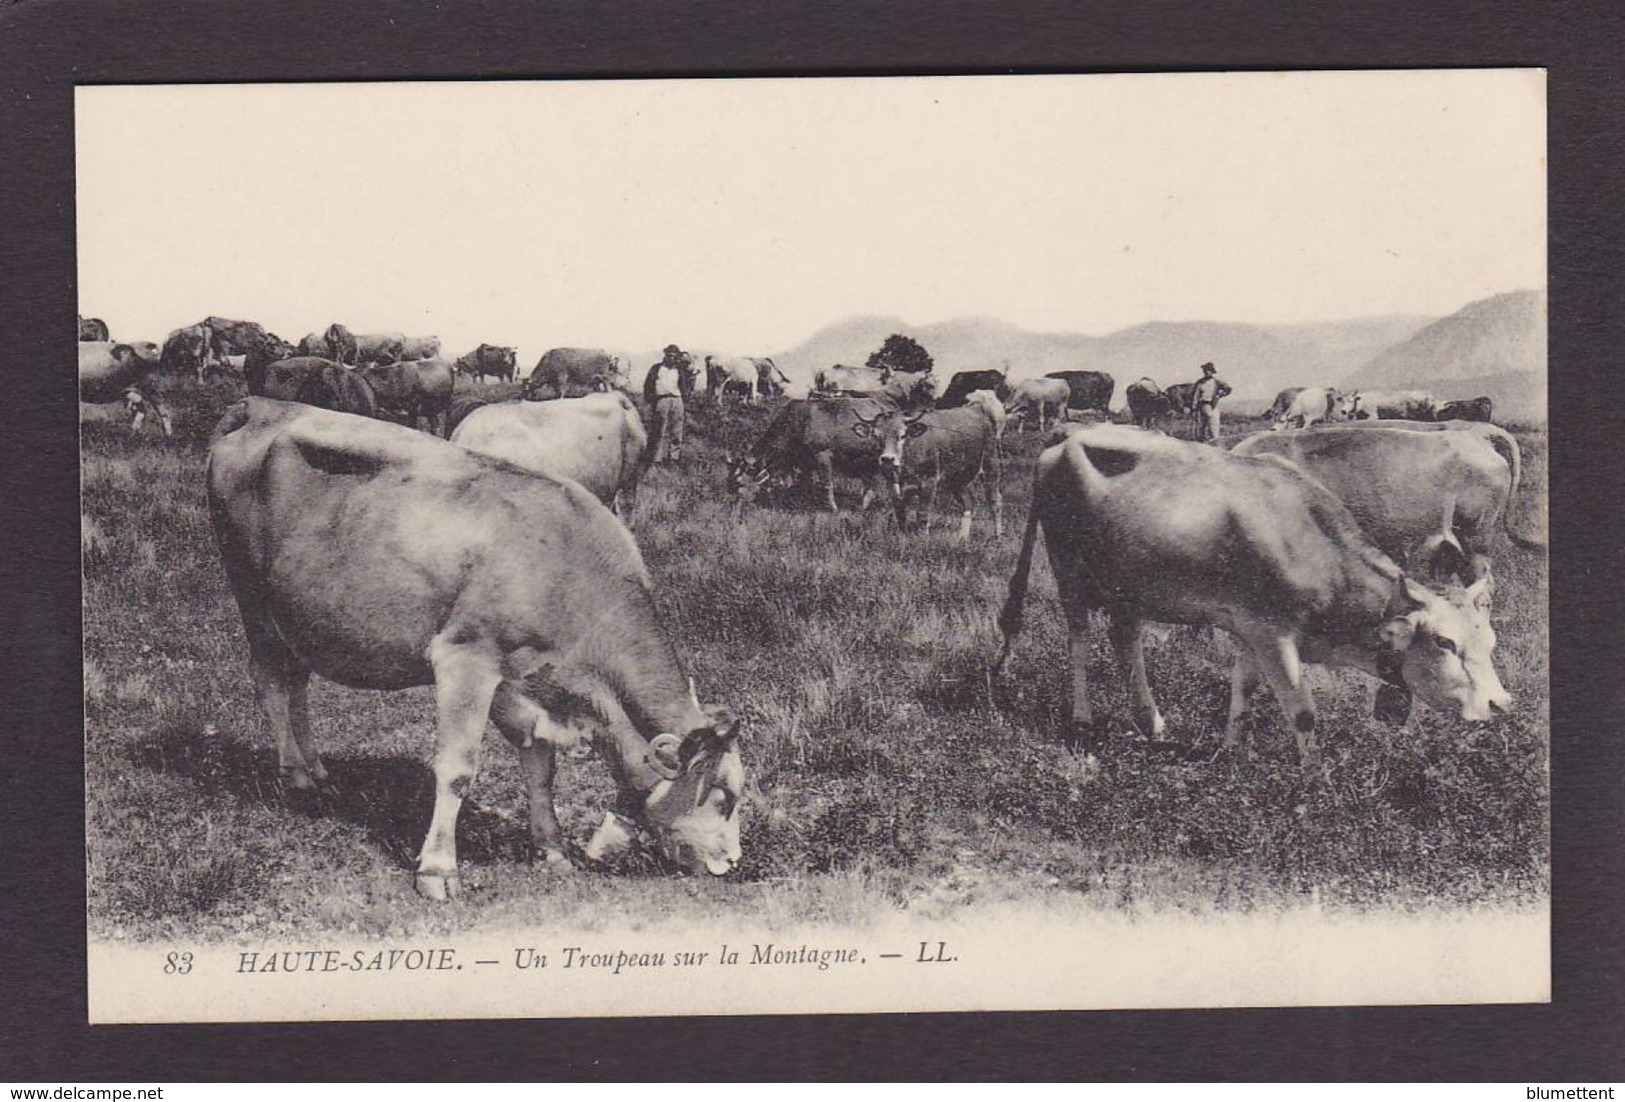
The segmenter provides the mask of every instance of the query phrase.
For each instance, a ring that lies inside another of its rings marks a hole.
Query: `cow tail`
[[[1040,505],[1038,479],[1043,476],[1041,469],[1035,477],[1032,498],[1022,544],[1015,569],[1010,581],[1007,598],[998,619],[998,625],[1004,638],[1000,652],[993,669],[994,676],[1002,674],[1023,624],[1024,604],[1029,582],[1040,517]]]
[[[1526,550],[1547,551],[1547,543],[1523,536],[1514,530],[1511,523],[1511,505],[1517,498],[1521,482],[1521,451],[1514,437],[1509,433],[1491,435],[1492,445],[1507,462],[1511,472],[1511,484],[1507,504],[1502,513],[1502,526],[1509,539],[1516,545]]]

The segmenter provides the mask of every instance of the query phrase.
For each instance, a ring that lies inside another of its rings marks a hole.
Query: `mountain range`
[[[896,317],[857,316],[826,326],[796,347],[772,354],[777,364],[793,381],[807,386],[818,369],[835,364],[861,364],[893,332],[913,337],[932,355],[937,373],[945,377],[962,370],[1007,368],[1012,382],[1068,368],[1106,371],[1118,381],[1113,403],[1122,403],[1122,387],[1144,376],[1165,385],[1198,377],[1200,364],[1211,360],[1234,389],[1236,402],[1249,406],[1268,401],[1283,387],[1303,385],[1339,385],[1346,389],[1423,387],[1446,399],[1488,394],[1497,401],[1498,419],[1545,419],[1546,295],[1538,291],[1517,291],[1476,300],[1450,316],[1392,315],[1303,324],[1258,324],[1207,322],[1150,322],[1102,335],[1034,332],[994,318],[964,317],[918,327]]]

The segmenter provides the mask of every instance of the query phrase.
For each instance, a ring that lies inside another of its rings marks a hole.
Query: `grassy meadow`
[[[274,745],[252,694],[240,621],[215,551],[202,484],[207,434],[237,389],[223,379],[203,388],[168,380],[178,435],[131,437],[119,419],[88,417],[81,433],[89,910],[92,936],[139,940],[263,938],[320,932],[376,937],[567,922],[578,928],[726,915],[772,928],[810,922],[860,923],[902,908],[931,917],[1009,901],[1054,910],[1241,912],[1313,900],[1333,908],[1520,903],[1548,891],[1546,559],[1504,543],[1496,551],[1498,668],[1518,703],[1504,722],[1473,727],[1422,709],[1400,730],[1369,718],[1374,683],[1360,674],[1314,669],[1327,778],[1307,779],[1267,692],[1255,708],[1257,760],[1215,762],[1233,646],[1225,635],[1174,627],[1147,642],[1149,673],[1169,724],[1169,741],[1153,744],[1131,733],[1122,682],[1102,630],[1090,670],[1097,708],[1112,717],[1113,741],[1097,760],[1066,749],[1066,635],[1047,564],[1040,555],[1025,630],[1004,679],[989,681],[998,612],[1019,545],[1038,433],[1006,436],[1006,535],[996,540],[983,510],[966,545],[945,512],[929,533],[898,534],[887,508],[858,513],[856,485],[838,487],[845,511],[834,516],[805,501],[735,513],[724,487],[723,450],[750,441],[771,411],[694,409],[682,465],[650,471],[628,520],[655,580],[660,610],[706,702],[724,702],[743,718],[750,780],[741,870],[726,881],[687,880],[632,854],[609,870],[562,874],[531,865],[516,755],[493,732],[458,835],[466,898],[441,907],[417,899],[410,874],[431,810],[432,692],[370,693],[312,681],[312,717],[336,790],[310,799],[279,790]],[[612,783],[598,759],[560,760],[557,804],[568,834],[583,843],[612,799]],[[1544,518],[1546,437],[1520,430],[1526,474],[1513,519],[1525,531]],[[1227,436],[1263,425],[1231,418]]]

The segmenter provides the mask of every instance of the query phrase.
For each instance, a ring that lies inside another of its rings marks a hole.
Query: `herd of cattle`
[[[596,740],[622,792],[584,852],[597,860],[641,834],[685,870],[723,875],[740,860],[739,806],[746,786],[736,721],[726,708],[701,704],[658,615],[640,549],[618,515],[650,463],[649,440],[625,363],[598,350],[552,349],[509,402],[453,392],[456,372],[513,379],[514,349],[486,345],[450,364],[438,356],[438,341],[350,333],[338,324],[296,348],[251,324],[211,318],[156,347],[118,344],[82,320],[81,379],[88,400],[109,392],[107,365],[134,366],[123,382],[146,403],[140,369],[242,369],[249,394],[216,427],[208,459],[207,492],[223,562],[243,618],[255,686],[275,736],[284,784],[307,789],[327,779],[308,720],[307,685],[312,672],[359,689],[433,685],[438,709],[434,807],[415,876],[420,893],[439,900],[459,892],[454,823],[472,783],[487,719],[517,748],[530,800],[532,841],[547,863],[570,862],[551,796],[557,750]],[[755,441],[726,455],[728,488],[739,508],[775,497],[811,474],[834,510],[836,474],[890,497],[905,529],[911,504],[951,499],[970,533],[969,488],[980,479],[996,537],[1003,535],[1000,440],[1011,418],[1051,431],[1036,466],[1032,502],[1002,614],[1001,671],[1019,634],[1037,534],[1041,529],[1070,635],[1073,739],[1102,748],[1086,675],[1092,611],[1105,611],[1139,731],[1155,738],[1165,729],[1147,678],[1140,633],[1146,621],[1222,627],[1240,642],[1223,745],[1234,747],[1255,686],[1266,681],[1294,729],[1305,765],[1315,761],[1315,704],[1303,677],[1304,662],[1354,667],[1378,679],[1376,714],[1403,723],[1414,697],[1469,722],[1487,721],[1512,705],[1492,662],[1493,535],[1512,532],[1506,517],[1522,475],[1517,440],[1486,418],[1450,418],[1424,395],[1392,399],[1307,388],[1278,398],[1274,427],[1224,449],[1068,413],[1110,413],[1111,377],[1079,370],[1009,386],[1002,372],[960,372],[939,396],[931,374],[835,366],[817,374],[813,394],[784,402]],[[770,359],[705,357],[706,389],[718,400],[781,394],[789,383]],[[698,389],[702,366],[681,354],[685,395]],[[1136,422],[1150,387],[1128,388]],[[1175,386],[1154,393],[1177,412]]]

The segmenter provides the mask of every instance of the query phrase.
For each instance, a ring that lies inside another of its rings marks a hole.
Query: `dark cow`
[[[312,332],[301,338],[296,349],[296,354],[302,356],[315,356],[323,358],[333,358],[325,335],[318,332]]]
[[[1233,455],[1277,455],[1291,461],[1336,494],[1350,510],[1367,536],[1384,552],[1415,573],[1458,574],[1469,584],[1492,576],[1488,542],[1498,527],[1506,527],[1508,505],[1516,490],[1517,444],[1509,435],[1510,456],[1484,435],[1470,432],[1418,432],[1401,429],[1326,426],[1316,430],[1256,433],[1235,445]]]
[[[260,347],[269,337],[285,344],[257,323],[213,316],[209,316],[201,324],[209,329],[212,358],[218,364],[229,356],[247,355],[253,348]]]
[[[455,378],[451,365],[441,359],[417,359],[388,364],[370,365],[355,369],[367,382],[374,393],[380,411],[403,419],[408,426],[417,428],[419,419],[427,420],[429,432],[439,432],[452,400]]]
[[[747,454],[727,454],[729,490],[743,503],[771,490],[785,488],[803,473],[811,473],[821,485],[829,510],[838,511],[834,490],[834,476],[838,474],[866,481],[865,508],[876,492],[890,488],[879,470],[883,421],[898,408],[890,402],[869,398],[826,397],[792,400],[775,416]]]
[[[1493,406],[1492,399],[1486,395],[1467,400],[1458,400],[1446,402],[1435,411],[1435,420],[1442,422],[1454,420],[1488,423],[1492,421]]]
[[[1365,536],[1349,509],[1329,490],[1291,464],[1274,457],[1255,459],[1118,425],[1078,428],[1039,457],[1026,533],[999,623],[1006,639],[997,666],[1002,669],[1019,632],[1037,532],[1041,525],[1070,634],[1073,723],[1098,740],[1086,683],[1091,610],[1104,609],[1140,731],[1157,738],[1165,728],[1147,679],[1140,634],[1145,621],[1222,627],[1240,641],[1224,745],[1234,748],[1252,689],[1263,675],[1296,731],[1305,765],[1316,759],[1314,700],[1300,669],[1303,662],[1350,666],[1469,722],[1487,720],[1512,704],[1493,667],[1488,582],[1481,580],[1461,593],[1442,596],[1411,578]]]
[[[972,517],[967,491],[974,480],[981,479],[996,538],[1003,535],[1002,496],[1000,487],[1001,455],[998,441],[1004,415],[1003,404],[992,391],[978,390],[969,395],[966,405],[955,408],[884,416],[878,424],[881,436],[880,470],[892,485],[899,528],[907,529],[909,504],[924,498],[925,529],[929,532],[933,506],[939,493],[948,495],[961,514],[959,539],[969,539]]]
[[[1096,371],[1071,370],[1048,373],[1045,377],[1066,380],[1070,390],[1068,410],[1097,410],[1108,413],[1116,382],[1110,374]]]
[[[78,341],[110,342],[110,334],[106,322],[100,319],[78,316]]]
[[[159,347],[151,342],[117,343],[105,341],[83,341],[78,343],[78,370],[80,401],[100,405],[122,400],[131,418],[130,430],[137,433],[149,414],[154,417],[166,437],[173,434],[171,417],[159,401],[150,376],[158,368],[160,357]]]
[[[227,412],[210,450],[206,486],[219,549],[247,634],[250,671],[277,744],[284,784],[308,789],[326,778],[308,715],[307,686],[312,672],[350,687],[385,691],[432,684],[437,706],[433,812],[414,876],[419,893],[436,902],[459,895],[455,821],[472,785],[488,719],[516,746],[529,797],[532,841],[546,863],[567,866],[565,838],[552,805],[555,750],[593,738],[621,789],[619,805],[676,862],[692,873],[727,874],[740,859],[738,810],[746,780],[732,714],[700,706],[658,617],[647,570],[629,533],[600,502],[576,484],[541,476],[403,427],[251,397]],[[595,836],[587,852],[604,849]]]
[[[516,358],[516,348],[482,343],[474,350],[457,359],[455,366],[456,371],[482,382],[488,375],[504,382],[513,382],[517,375]]]
[[[948,385],[936,402],[936,409],[948,409],[963,405],[971,392],[979,390],[991,390],[1002,403],[1010,398],[1012,389],[1007,380],[1005,372],[996,370],[957,371],[950,379]]]
[[[316,357],[292,357],[259,367],[251,361],[245,372],[250,395],[300,403],[334,411],[376,417],[378,413],[377,399],[366,379],[355,371],[334,362]]]
[[[345,365],[355,365],[358,361],[358,345],[356,337],[348,328],[340,323],[335,322],[329,326],[324,335],[327,351],[326,358]]]
[[[555,398],[575,396],[594,391],[596,380],[609,380],[611,385],[622,380],[619,361],[604,349],[563,347],[548,350],[539,360],[526,380],[522,393],[524,400],[542,400],[546,391],[551,387]],[[685,400],[691,396],[692,384],[684,389]]]
[[[442,435],[449,439],[464,420],[476,410],[492,404],[499,404],[477,392],[471,391],[455,392],[446,414]]]
[[[1154,429],[1158,420],[1174,412],[1166,392],[1150,378],[1143,378],[1125,387],[1125,400],[1133,424],[1144,429]]]
[[[199,324],[174,330],[167,337],[162,347],[160,358],[162,369],[166,371],[192,373],[201,384],[212,357],[212,335],[207,326]]]
[[[454,443],[552,477],[567,479],[582,485],[619,514],[630,503],[637,484],[648,466],[647,433],[632,399],[620,390],[546,402],[511,402],[491,404],[469,415],[450,438]]]

